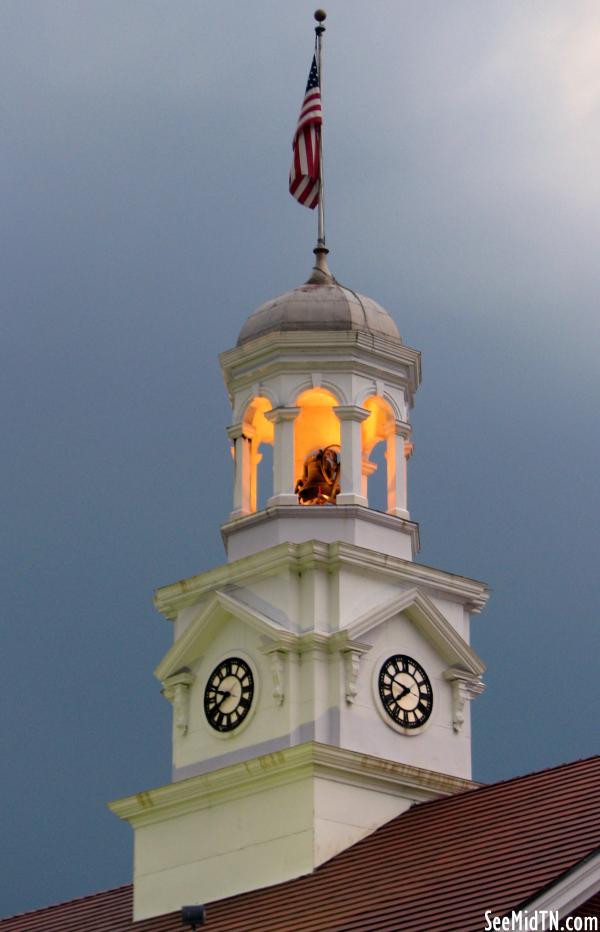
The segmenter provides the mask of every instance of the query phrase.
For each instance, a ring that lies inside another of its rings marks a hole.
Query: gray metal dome
[[[238,346],[270,332],[293,331],[365,331],[400,340],[400,334],[396,325],[386,310],[370,298],[358,294],[332,280],[327,283],[308,282],[282,295],[268,301],[256,310],[243,325],[237,341]]]

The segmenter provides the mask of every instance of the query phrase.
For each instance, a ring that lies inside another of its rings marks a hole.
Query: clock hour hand
[[[217,693],[224,697],[218,702],[217,703],[217,709],[219,709],[226,700],[227,698],[231,696],[231,692],[228,691],[216,690]]]

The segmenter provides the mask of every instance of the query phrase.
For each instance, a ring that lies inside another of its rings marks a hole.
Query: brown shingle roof
[[[467,932],[483,929],[485,909],[501,915],[522,903],[600,846],[600,757],[595,757],[413,807],[307,876],[278,885],[207,904],[206,932]],[[182,932],[180,914],[174,913],[133,924],[131,918],[132,888],[128,886],[0,921],[1,932]]]

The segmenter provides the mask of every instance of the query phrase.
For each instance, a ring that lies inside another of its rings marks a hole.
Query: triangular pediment
[[[169,676],[185,667],[191,666],[203,653],[226,621],[232,618],[237,619],[265,638],[280,643],[295,643],[296,637],[279,624],[260,612],[228,594],[221,591],[215,591],[192,621],[188,627],[172,646],[155,670],[155,675],[162,683]]]
[[[400,613],[407,616],[449,665],[479,677],[485,671],[485,664],[429,597],[417,588],[413,588],[368,611],[349,625],[347,629],[349,637],[353,640],[359,640],[367,633]]]

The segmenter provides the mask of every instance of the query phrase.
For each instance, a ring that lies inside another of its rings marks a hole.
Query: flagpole
[[[323,135],[323,124],[321,124],[319,135],[319,170],[320,174],[319,183],[318,222],[318,229],[317,248],[326,246],[325,230],[324,207],[324,178],[323,145],[322,139]],[[323,98],[322,65],[322,36],[325,31],[323,23],[326,18],[326,11],[319,9],[314,12],[314,17],[318,24],[315,28],[316,38],[316,48],[317,64],[321,97],[321,107]]]

